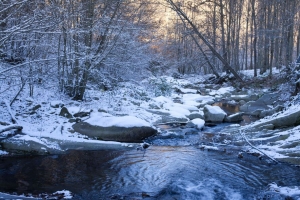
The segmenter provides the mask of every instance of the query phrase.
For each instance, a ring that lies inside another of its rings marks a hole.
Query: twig
[[[245,135],[246,134],[243,134],[240,130],[239,133],[248,144],[253,148],[263,154],[276,163],[280,163],[278,161],[273,158],[269,156],[265,153],[253,145],[252,145],[248,139]]]

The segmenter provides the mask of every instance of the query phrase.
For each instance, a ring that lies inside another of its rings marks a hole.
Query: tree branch
[[[22,126],[13,124],[14,125],[5,126],[4,128],[0,129],[0,133],[2,133],[6,131],[13,130],[11,129],[16,129],[20,131],[21,130],[24,128]]]
[[[243,131],[239,131],[239,133],[248,144],[253,148],[263,154],[276,163],[280,163],[278,161],[273,158],[269,156],[265,153],[263,152],[259,149],[253,145],[252,145],[248,139],[245,135],[245,134],[241,132]]]

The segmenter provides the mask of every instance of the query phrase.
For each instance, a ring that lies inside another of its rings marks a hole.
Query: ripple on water
[[[74,199],[141,199],[142,195],[148,199],[264,199],[259,197],[263,197],[268,184],[273,182],[281,186],[300,186],[300,169],[284,164],[273,165],[265,161],[246,154],[243,159],[238,159],[234,152],[223,152],[203,151],[192,146],[175,147],[171,146],[150,146],[145,152],[133,150],[127,151],[73,151],[68,154],[55,157],[37,157],[10,159],[3,160],[0,164],[0,191],[15,191],[19,187],[16,181],[21,180],[28,183],[28,188],[21,192],[30,192],[34,191],[42,193],[46,189],[50,192],[55,192],[59,187],[68,190],[76,194]],[[55,179],[51,175],[59,177]]]
[[[274,181],[279,180],[281,176],[286,176],[290,177],[291,173],[282,171],[281,167],[257,160],[253,163],[248,160],[241,160],[225,154],[202,151],[193,147],[173,147],[153,146],[146,150],[144,157],[142,152],[129,151],[118,157],[110,161],[112,163],[111,170],[117,172],[111,180],[110,187],[105,189],[107,194],[110,193],[126,194],[144,192],[150,194],[157,199],[167,199],[171,197],[182,199],[252,199],[270,183]]]

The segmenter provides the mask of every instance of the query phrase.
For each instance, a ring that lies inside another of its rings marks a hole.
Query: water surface
[[[0,169],[0,192],[10,192],[39,194],[45,192],[51,193],[63,189],[70,190],[75,195],[73,199],[262,199],[267,195],[273,199],[284,199],[276,194],[267,194],[268,184],[274,182],[281,186],[293,186],[300,185],[300,169],[283,163],[275,165],[264,159],[260,160],[256,157],[245,154],[243,158],[239,159],[235,151],[218,152],[204,151],[194,146],[152,146],[144,152],[135,150],[125,151],[70,151],[67,155],[1,158]]]

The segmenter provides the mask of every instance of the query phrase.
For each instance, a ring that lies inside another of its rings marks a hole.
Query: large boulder
[[[240,111],[245,112],[243,113],[256,116],[260,116],[263,111],[268,110],[275,105],[275,106],[281,103],[278,100],[280,96],[280,93],[268,93],[270,94],[265,94],[260,98],[256,101],[250,101],[240,107]]]
[[[296,110],[298,111],[291,112],[287,112],[282,115],[278,116],[278,117],[267,120],[265,120],[262,122],[258,122],[252,126],[252,128],[257,129],[266,125],[268,125],[272,124],[274,127],[275,128],[287,127],[300,125],[300,110]]]
[[[223,122],[223,121],[227,115],[220,107],[216,106],[213,106],[207,105],[203,107],[205,108],[203,110],[204,114],[204,117],[205,121],[210,122]]]
[[[63,153],[63,149],[62,151],[58,146],[57,148],[53,148],[45,143],[44,143],[36,138],[26,135],[17,135],[10,138],[2,140],[0,144],[1,144],[2,148],[8,151],[9,152],[20,154],[27,154],[39,155],[58,154]]]
[[[86,135],[89,137],[107,141],[129,142],[141,142],[146,138],[151,136],[157,133],[157,132],[158,131],[151,127],[146,126],[136,127],[126,127],[112,126],[106,127],[94,125],[92,125],[86,122],[81,122],[77,123],[72,126],[74,130],[75,131],[81,134]]]

